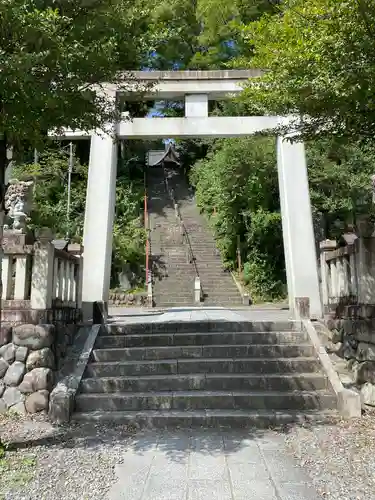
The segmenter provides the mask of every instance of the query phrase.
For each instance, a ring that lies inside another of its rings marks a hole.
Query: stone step
[[[78,412],[100,411],[153,410],[213,410],[217,409],[226,410],[245,410],[249,409],[256,410],[301,410],[328,409],[335,404],[335,399],[331,394],[324,391],[317,391],[309,392],[305,391],[279,392],[215,391],[179,391],[175,392],[118,393],[106,394],[80,394],[76,396],[75,407]]]
[[[115,322],[106,324],[108,334],[120,334],[175,333],[188,333],[192,335],[208,334],[220,335],[223,333],[245,333],[249,334],[262,332],[267,333],[271,332],[282,333],[298,332],[300,337],[307,338],[306,334],[300,333],[301,323],[297,321],[224,321],[201,320],[197,321],[174,321],[146,323],[137,323],[127,324]],[[203,339],[209,343],[210,337]],[[226,340],[221,343],[231,343]]]
[[[74,421],[84,421],[104,423],[108,422],[129,425],[133,425],[137,428],[194,428],[198,427],[251,428],[255,427],[259,428],[282,427],[288,424],[324,423],[337,417],[337,412],[328,410],[324,411],[279,411],[265,410],[261,411],[249,410],[212,410],[178,411],[165,410],[155,411],[144,411],[104,412],[100,411],[90,412],[78,412],[73,415]]]
[[[256,358],[239,358],[233,359],[223,358],[175,359],[168,359],[147,361],[107,362],[92,362],[87,365],[85,375],[87,377],[105,377],[130,376],[152,374],[166,374],[217,373],[286,373],[319,372],[320,367],[316,358],[312,357],[301,357],[299,358],[264,358],[260,359]]]
[[[308,344],[284,345],[259,345],[238,345],[234,346],[226,345],[204,346],[174,346],[152,347],[117,348],[105,349],[95,349],[93,352],[93,359],[100,362],[107,361],[127,361],[148,360],[169,359],[192,358],[217,358],[274,357],[289,358],[296,357],[314,357],[314,350],[313,346]]]
[[[143,334],[141,329],[139,329],[139,334],[134,333],[126,335],[120,329],[117,335],[116,330],[112,330],[112,335],[99,335],[94,348],[114,348],[137,347],[148,347],[197,345],[201,346],[206,345],[230,345],[279,344],[291,344],[308,342],[306,334],[295,332],[256,332],[250,333],[246,332],[228,333],[177,333],[147,333]]]
[[[270,374],[266,377],[262,374],[235,374],[206,374],[172,375],[166,377],[162,375],[156,375],[128,377],[115,377],[85,378],[81,380],[80,393],[105,393],[128,392],[171,391],[191,391],[195,390],[208,391],[233,390],[262,391],[289,391],[298,390],[302,391],[323,390],[328,389],[328,382],[324,374],[312,373],[290,374]]]

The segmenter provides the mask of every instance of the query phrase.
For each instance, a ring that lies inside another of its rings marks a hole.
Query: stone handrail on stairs
[[[199,274],[199,272],[194,255],[193,249],[190,240],[189,235],[183,220],[174,192],[173,188],[170,188],[167,177],[165,175],[164,177],[167,191],[172,202],[174,206],[175,212],[176,217],[179,223],[183,241],[187,247],[187,261],[193,265],[194,270],[195,274],[194,287],[194,302],[198,303],[201,302],[204,295]]]

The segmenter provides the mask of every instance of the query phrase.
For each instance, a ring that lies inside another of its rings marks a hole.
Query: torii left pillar
[[[83,314],[85,319],[92,318],[93,304],[96,301],[108,302],[109,296],[111,262],[112,254],[113,227],[115,207],[117,164],[117,146],[112,133],[92,134],[91,139],[84,228],[84,247],[82,297]]]

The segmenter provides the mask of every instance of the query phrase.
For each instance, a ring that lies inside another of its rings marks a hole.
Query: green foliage
[[[65,238],[68,234],[72,240],[81,242],[83,237],[83,231],[86,191],[88,168],[75,158],[71,186],[71,209],[69,222],[66,215],[67,199],[67,188],[68,158],[61,149],[50,149],[42,153],[38,164],[22,164],[15,167],[13,172],[14,178],[34,180],[34,205],[31,215],[30,228],[34,230],[41,227],[49,227],[59,237]],[[128,263],[141,282],[144,281],[145,244],[146,236],[142,221],[144,189],[143,174],[144,151],[141,149],[142,154],[138,154],[134,146],[124,152],[124,159],[119,163],[116,193],[116,210],[113,233],[112,283],[116,284],[117,273],[121,271],[123,264]]]
[[[320,139],[307,144],[307,156],[311,198],[314,215],[323,222],[323,237],[331,237],[335,238],[341,235],[346,224],[355,224],[358,216],[362,214],[372,215],[374,208],[372,201],[372,176],[374,172],[375,152],[375,146],[355,143],[349,143],[330,138]]]
[[[300,117],[293,123],[293,127],[302,132],[305,139],[313,139],[319,136],[349,137],[354,140],[366,138],[372,141],[375,131],[375,110],[374,101],[375,61],[373,56],[375,48],[375,11],[373,2],[368,0],[348,1],[326,0],[292,0],[280,3],[277,14],[263,16],[259,21],[249,23],[243,27],[243,35],[249,46],[254,48],[255,56],[250,59],[245,55],[239,58],[238,65],[267,69],[262,77],[251,81],[243,97],[258,114],[274,114],[279,115],[296,114]]]
[[[241,55],[251,56],[252,50],[244,40],[242,27],[243,23],[258,19],[264,12],[273,12],[278,1],[260,0],[237,0],[230,2],[223,0],[163,0],[154,10],[150,26],[150,31],[156,34],[153,39],[153,50],[150,55],[149,65],[158,69],[184,68],[195,69],[215,69],[228,67]]]
[[[236,269],[237,236],[240,237],[242,259],[244,263],[243,277],[255,300],[278,299],[285,294],[285,268],[280,215],[274,139],[265,137],[252,137],[237,139],[226,139],[207,142],[201,141],[182,141],[179,145],[183,156],[191,167],[190,179],[195,187],[198,204],[207,216],[214,230],[220,250],[228,266]],[[324,224],[322,237],[338,237],[337,228],[348,223],[355,223],[356,216],[362,213],[368,214],[373,212],[371,180],[375,158],[375,148],[356,143],[347,143],[331,137],[307,143],[307,155],[310,190],[313,212],[317,221]],[[194,165],[194,157],[199,159]]]
[[[81,241],[83,236],[83,230],[84,214],[88,169],[86,165],[81,165],[77,159],[74,160],[71,188],[71,201],[70,216],[68,221],[67,214],[68,184],[68,159],[67,152],[60,149],[47,149],[40,156],[38,164],[21,164],[13,168],[13,177],[20,179],[32,179],[34,183],[34,205],[32,209],[30,227],[32,229],[48,227],[55,233],[57,237],[64,238],[68,235],[76,241]]]
[[[132,69],[140,65],[144,53],[148,50],[150,42],[147,23],[150,8],[145,0],[97,0],[85,2],[79,0],[57,1],[33,0],[8,0],[0,3],[0,26],[1,38],[0,65],[2,69],[0,73],[0,134],[5,132],[8,142],[19,145],[23,140],[35,144],[44,139],[47,130],[65,126],[90,130],[108,121],[113,115],[111,103],[101,90],[100,82],[122,81],[118,71]]]
[[[218,140],[212,145],[206,158],[196,162],[189,177],[196,189],[197,203],[207,215],[216,235],[218,246],[227,265],[232,268],[236,266],[237,239],[239,236],[242,245],[241,252],[245,263],[245,279],[249,284],[254,296],[265,299],[281,297],[284,290],[284,268],[275,153],[275,142],[273,138],[263,137],[245,137],[247,138]]]

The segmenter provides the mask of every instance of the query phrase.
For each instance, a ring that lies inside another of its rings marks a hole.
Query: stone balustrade
[[[336,241],[328,240],[321,242],[320,247],[321,288],[323,305],[325,313],[332,311],[333,307],[354,305],[362,307],[366,307],[375,305],[375,238],[371,237],[356,237],[347,238],[350,242],[342,246],[338,246]]]
[[[42,312],[60,309],[70,309],[76,311],[81,309],[82,271],[82,247],[78,245],[68,245],[66,250],[56,249],[50,236],[40,235],[36,241],[30,241],[29,237],[24,234],[15,234],[10,231],[4,233],[2,265],[2,281],[3,285],[2,294],[3,305],[2,320],[15,323],[24,321],[39,322],[40,318],[45,317]]]

